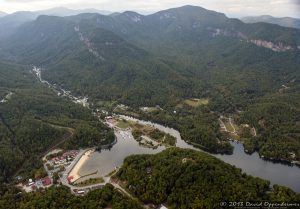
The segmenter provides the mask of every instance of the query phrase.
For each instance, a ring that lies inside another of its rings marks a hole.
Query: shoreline
[[[272,162],[275,164],[279,164],[291,166],[296,166],[300,168],[300,161],[296,160],[291,160],[280,158],[274,158],[261,155],[257,150],[255,150],[251,152],[247,150],[244,146],[244,141],[235,140],[230,138],[229,141],[232,142],[237,143],[243,145],[243,150],[247,155],[251,155],[255,153],[257,153],[260,159],[265,161]]]
[[[82,177],[81,176],[79,173],[80,168],[84,165],[87,160],[89,159],[91,153],[92,154],[94,151],[94,149],[90,149],[88,150],[83,154],[75,165],[72,169],[68,175],[68,179],[69,177],[73,177],[74,178],[70,179],[70,183],[73,183]]]
[[[275,164],[278,164],[292,166],[292,167],[295,166],[299,168],[300,168],[300,161],[294,160],[277,159],[275,158],[272,159],[265,156],[263,158],[257,151],[251,152],[253,153],[244,151],[246,150],[243,146],[244,153],[248,154],[246,155],[251,155],[256,152],[257,153],[258,153],[260,159],[267,162],[271,162]],[[136,118],[130,115],[124,115],[120,114],[116,116],[118,116],[127,120],[131,120],[137,122],[135,121],[140,121],[153,124],[157,124],[161,125],[159,122],[160,121],[152,121],[148,118],[140,117],[142,118]],[[186,140],[182,139],[184,142],[192,146],[198,150],[198,152],[200,148],[201,150],[213,155],[216,154],[224,155],[223,154],[227,155],[231,155],[233,154],[223,153],[217,153],[209,152],[206,148],[199,144],[194,143],[189,141],[184,141]],[[245,144],[241,141],[236,140],[232,139],[231,140],[229,139],[230,142],[233,142],[244,145],[242,144]],[[164,126],[171,129],[177,130],[170,126],[166,125],[163,125]],[[176,136],[173,137],[177,138]]]

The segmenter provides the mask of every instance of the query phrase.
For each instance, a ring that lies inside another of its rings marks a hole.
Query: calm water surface
[[[253,176],[269,180],[273,184],[283,185],[291,188],[295,191],[300,192],[300,169],[294,165],[293,167],[286,165],[263,160],[256,153],[249,155],[245,153],[241,144],[230,142],[234,147],[234,151],[232,155],[213,155],[223,161],[242,169],[244,172]],[[155,154],[160,152],[166,148],[164,147],[160,147],[156,149],[152,149],[140,146],[138,142],[135,141],[131,133],[127,131],[117,131],[115,132],[118,142],[109,150],[103,150],[100,152],[93,153],[90,158],[82,167],[79,172],[82,176],[97,171],[97,174],[85,178],[97,177],[104,176],[113,170],[116,166],[120,167],[126,157],[133,154]],[[137,121],[142,124],[146,124],[151,125],[177,138],[176,146],[182,148],[188,148],[200,151],[202,151],[188,144],[183,140],[182,140],[179,132],[171,128],[165,127],[161,125],[135,119],[123,116],[126,119]]]
[[[118,141],[110,150],[101,150],[101,152],[94,152],[89,159],[81,168],[79,171],[79,175],[86,175],[94,172],[97,170],[97,174],[83,178],[79,181],[82,181],[88,178],[105,176],[116,168],[114,167],[120,167],[127,156],[134,154],[155,154],[160,152],[164,150],[164,147],[160,147],[156,149],[147,148],[139,145],[139,144],[132,136],[131,132],[127,131],[114,131]]]
[[[254,153],[251,155],[249,155],[244,152],[243,145],[232,142],[231,143],[234,147],[234,151],[233,155],[213,155],[223,161],[242,169],[245,173],[268,180],[273,184],[277,184],[289,187],[295,191],[300,193],[300,168],[296,166],[291,166],[264,160],[259,157],[258,153]]]

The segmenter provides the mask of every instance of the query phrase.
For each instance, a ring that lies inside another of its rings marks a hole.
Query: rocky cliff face
[[[288,45],[284,45],[283,43],[279,42],[280,43],[275,43],[264,40],[257,39],[255,40],[250,40],[249,42],[254,44],[260,47],[264,47],[265,48],[273,50],[271,51],[279,52],[283,52],[295,49],[293,47]],[[299,47],[298,48],[299,50]]]
[[[263,47],[271,50],[277,52],[284,52],[292,50],[300,50],[300,46],[295,46],[295,47],[288,45],[285,44],[281,42],[276,43],[265,40],[259,39],[252,39],[250,38],[246,35],[241,32],[233,31],[226,30],[217,28],[210,28],[210,27],[206,29],[212,34],[210,35],[214,38],[218,36],[222,36],[233,37],[238,38],[247,42],[247,43],[251,43],[254,44],[259,47]]]
[[[79,37],[80,41],[82,41],[87,48],[89,52],[93,54],[96,57],[102,60],[103,61],[105,60],[94,48],[92,44],[88,38],[86,37],[84,37],[83,33],[80,32],[80,28],[79,26],[75,26],[74,29],[75,32],[77,32]]]

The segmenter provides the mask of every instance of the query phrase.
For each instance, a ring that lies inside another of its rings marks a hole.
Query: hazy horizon
[[[0,11],[8,13],[13,13],[19,11],[34,11],[45,10],[60,7],[77,10],[82,9],[93,9],[104,10],[113,12],[134,11],[144,14],[150,14],[161,10],[188,5],[200,6],[210,10],[224,13],[230,17],[258,16],[263,15],[270,15],[276,17],[289,17],[300,18],[299,7],[300,9],[300,0],[276,0],[272,1],[264,0],[246,0],[242,1],[232,0],[190,0],[186,1],[178,0],[167,0],[163,1],[153,0],[148,0],[147,2],[143,2],[135,0],[110,0],[112,1],[104,0],[97,1],[95,0],[52,0],[0,0]]]

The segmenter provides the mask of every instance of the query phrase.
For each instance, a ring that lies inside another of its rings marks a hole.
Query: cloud
[[[10,3],[13,2],[18,2],[22,3],[36,1],[43,1],[41,0],[4,0],[2,1]]]
[[[300,18],[300,0],[291,0],[292,3],[294,7],[294,11],[296,12],[296,16]]]
[[[49,0],[3,0],[3,2],[12,3],[21,3],[36,2],[60,2],[62,1],[56,0],[51,0],[53,1]],[[61,0],[63,1],[65,0]]]
[[[298,6],[300,6],[300,0],[292,0],[292,3]]]
[[[93,8],[114,11],[134,10],[135,11],[156,11],[173,7],[176,7],[188,4],[192,5],[201,6],[205,8],[225,13],[230,16],[235,16],[235,17],[251,15],[256,15],[269,14],[275,16],[300,16],[299,10],[300,6],[300,0],[149,0],[145,1],[141,0],[0,0],[1,10],[11,12],[19,10],[38,10],[47,9],[53,7],[66,7],[74,9]]]

